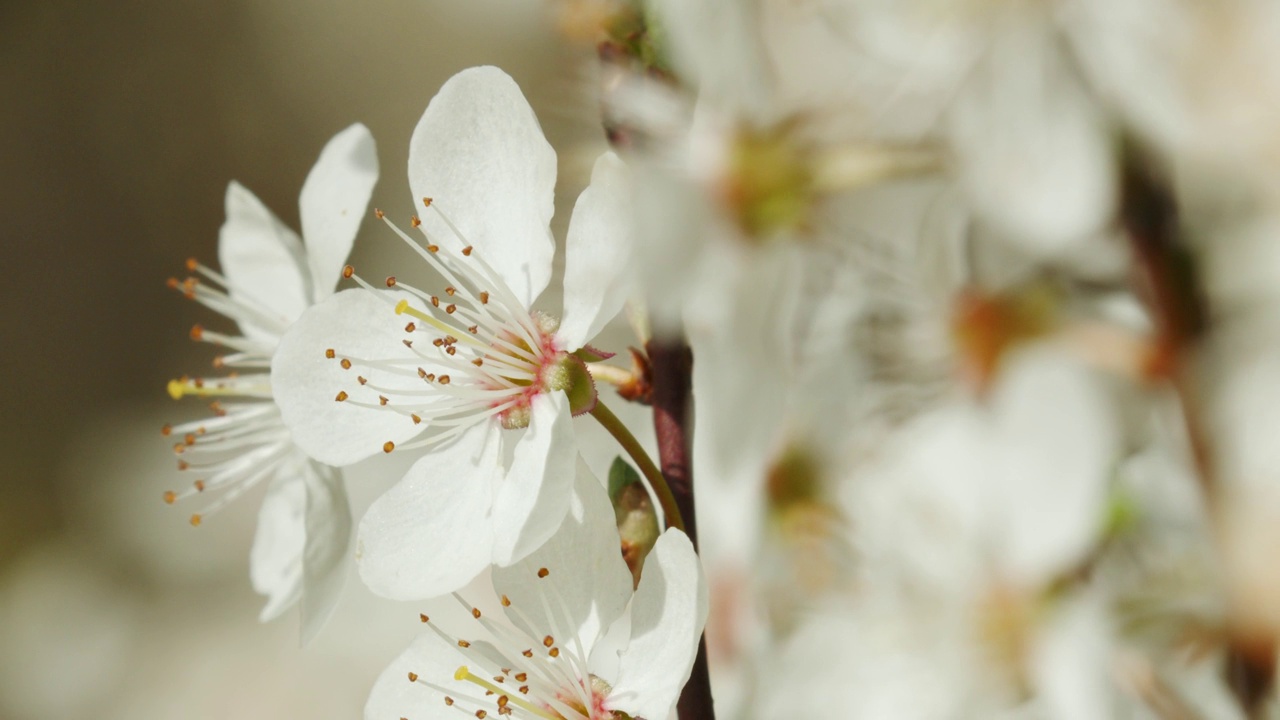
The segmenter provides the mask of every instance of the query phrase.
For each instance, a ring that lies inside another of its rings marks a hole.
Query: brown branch
[[[1121,215],[1147,295],[1147,301],[1161,337],[1162,356],[1157,362],[1180,397],[1185,426],[1202,491],[1211,521],[1218,520],[1221,489],[1214,468],[1211,438],[1203,423],[1202,399],[1194,373],[1194,357],[1210,329],[1208,305],[1197,272],[1196,262],[1185,242],[1179,220],[1176,199],[1169,180],[1149,158],[1131,147],[1125,158]],[[1227,646],[1226,682],[1248,717],[1259,717],[1272,693],[1275,673],[1275,647],[1273,639],[1235,638]]]
[[[685,522],[685,529],[696,550],[698,546],[696,515],[694,511],[694,491],[691,467],[691,388],[692,354],[684,341],[668,342],[653,340],[646,344],[652,375],[652,405],[661,468]],[[700,641],[691,676],[683,690],[677,706],[679,720],[715,720],[704,636]]]

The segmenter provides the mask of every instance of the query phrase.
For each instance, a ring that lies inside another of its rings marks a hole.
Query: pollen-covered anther
[[[374,208],[374,213],[376,218],[380,220],[385,217],[385,213],[378,208]]]
[[[172,426],[169,424],[167,424],[162,427],[161,432],[162,436],[169,436],[172,432]]]
[[[449,286],[445,288],[445,294],[451,297],[456,294],[456,288],[452,287],[453,286]]]
[[[448,355],[452,356],[456,354],[457,350],[455,346],[449,345],[451,346],[446,347],[445,351]]]
[[[474,366],[479,367],[483,366],[483,359],[481,358],[476,358],[471,361]]]
[[[436,347],[443,347],[445,343],[443,338],[435,338],[431,343]]]
[[[533,657],[533,653],[531,649],[527,649],[523,651],[522,650],[522,655],[527,658],[531,658]]]
[[[383,444],[382,448],[384,453],[390,453],[394,450],[395,446],[394,442],[388,441]]]
[[[163,495],[163,499],[165,503],[171,505],[175,503],[177,499],[177,494],[173,491],[165,491]]]
[[[193,484],[194,489],[199,493],[203,493],[206,488],[206,483],[202,480],[196,480]]]
[[[344,357],[340,362],[341,367],[345,370],[348,370],[353,366],[350,360]]]
[[[396,278],[393,276],[388,276],[385,281],[386,286],[389,288],[396,287]]]
[[[514,677],[517,681],[522,683],[527,680],[527,673],[521,672],[522,673],[517,673]]]
[[[379,396],[379,404],[383,406],[387,405],[389,401],[387,397],[380,395]]]
[[[348,399],[349,395],[344,391],[339,391],[335,397],[335,401],[342,402]]]
[[[523,685],[517,689],[522,694],[528,695],[530,689],[528,685]]]
[[[416,414],[411,414],[411,419],[415,425],[419,424],[423,421],[420,416]]]
[[[479,293],[479,298],[482,304],[488,304],[490,295],[487,291],[483,291]]]
[[[482,720],[487,717],[487,711],[480,709],[475,712],[475,716],[479,719]]]
[[[368,381],[365,377],[361,376],[357,376],[357,380],[360,385],[366,385]]]
[[[412,322],[408,322],[404,328],[405,332],[411,333],[416,331],[416,324]]]
[[[411,226],[415,228],[419,227],[421,224],[421,220],[416,214],[411,217]]]
[[[199,263],[197,259],[193,257],[186,259],[185,266],[188,272],[196,272],[199,266]]]
[[[433,201],[432,197],[423,197],[422,200],[424,207],[430,207]]]
[[[446,385],[450,384],[451,380],[450,375],[444,374],[446,375],[440,375],[438,379],[439,384]]]
[[[408,680],[411,682],[416,682],[419,676],[411,671],[407,673]]]
[[[459,647],[465,648],[469,648],[472,644],[468,641],[460,639],[458,642]]]
[[[438,308],[440,304],[439,298],[436,296],[431,296],[430,301],[433,306]]]
[[[455,701],[449,696],[445,696],[444,699],[446,706],[451,706],[453,705]]]
[[[328,359],[334,359],[336,355],[335,351],[332,347],[325,350],[325,357]]]
[[[473,325],[467,328],[468,332],[474,335],[474,334],[478,334],[478,325]]]
[[[419,618],[421,623],[428,623],[430,620],[429,616],[425,614],[420,613]]]
[[[430,244],[426,246],[426,247],[429,252],[433,253],[437,253],[439,250],[439,246],[434,244]]]
[[[481,616],[481,612],[478,608],[472,607],[471,613],[475,619],[479,619]]]
[[[189,523],[194,527],[199,527],[202,521],[202,516],[199,514],[193,514],[190,518]]]
[[[544,646],[549,648],[554,645],[554,638],[550,635],[546,635],[542,641]]]
[[[456,304],[450,304],[445,308],[446,314],[453,314],[457,308]]]
[[[354,267],[351,265],[346,265],[343,269],[342,274],[343,278],[349,279],[353,277],[354,273]]]
[[[558,647],[552,647],[548,653],[550,657],[555,658],[559,656],[560,652]]]
[[[465,256],[470,256],[473,251],[473,246],[467,245],[469,246],[464,247],[461,252]]]
[[[540,578],[546,578],[549,574],[549,570],[545,567],[541,567],[537,572],[537,576]]]
[[[189,336],[191,340],[196,341],[202,340],[204,331],[201,325],[197,324],[192,326],[191,330],[189,332]]]

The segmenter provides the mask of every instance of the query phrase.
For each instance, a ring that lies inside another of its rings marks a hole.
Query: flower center
[[[358,383],[379,393],[377,403],[355,401],[343,390],[335,400],[400,413],[434,433],[405,447],[422,447],[441,443],[484,421],[494,418],[505,429],[528,427],[533,399],[540,394],[568,388],[574,379],[571,356],[557,343],[558,320],[541,312],[528,310],[497,272],[468,243],[455,252],[443,249],[429,238],[425,246],[415,241],[378,211],[374,212],[447,282],[441,293],[429,293],[388,276],[384,286],[403,293],[397,301],[356,275],[349,265],[342,273],[387,302],[397,315],[409,317],[402,343],[411,355],[370,359],[344,354],[340,348],[326,350],[326,356],[349,370],[358,365],[380,373],[376,382],[358,374]],[[396,446],[389,441],[382,448],[390,453]],[[413,227],[422,226],[415,216]]]
[[[604,707],[611,688],[605,681],[588,672],[587,653],[572,625],[571,615],[561,596],[548,579],[548,568],[538,568],[539,587],[536,608],[526,611],[505,595],[501,595],[501,604],[509,622],[495,622],[456,593],[452,596],[467,610],[489,636],[488,640],[468,640],[449,635],[424,614],[419,617],[440,638],[459,649],[469,663],[457,668],[450,686],[410,671],[407,679],[437,691],[446,706],[481,719],[493,714],[547,720],[614,720],[617,716]]]

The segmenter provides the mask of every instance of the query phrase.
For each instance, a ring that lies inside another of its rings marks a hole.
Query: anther
[[[457,351],[455,346],[450,345],[446,349],[446,353],[451,356],[455,355]]]
[[[529,691],[529,687],[528,685],[524,685],[519,688],[518,689],[521,694],[523,694],[527,695]]]
[[[368,380],[362,376],[357,376],[357,380],[359,384],[363,386],[363,385],[367,384]]]
[[[444,696],[444,701],[447,706],[452,706],[454,703],[454,699],[448,696]]]
[[[469,333],[473,334],[477,334],[478,332],[478,325],[474,325],[467,328]]]
[[[352,265],[346,265],[343,269],[342,274],[343,278],[350,279],[354,274],[354,269]]]
[[[176,277],[169,277],[166,282],[166,286],[171,289],[177,290],[179,286],[179,282]]]
[[[479,294],[479,298],[482,304],[487,304],[489,300],[489,294],[487,291],[483,291]]]
[[[538,578],[546,578],[549,574],[549,570],[545,567],[541,567],[537,572]]]
[[[199,493],[201,493],[205,490],[206,486],[205,482],[202,480],[196,480],[193,484],[194,489]]]
[[[464,256],[470,256],[472,253],[473,247],[469,245],[465,247],[461,251]]]
[[[420,614],[419,618],[421,622],[424,623],[428,623],[430,620],[429,616],[425,614]]]
[[[498,708],[504,708],[508,705],[509,701],[509,697],[505,695],[501,695],[497,701]]]
[[[413,341],[406,339],[402,339],[402,344],[403,344],[408,348],[412,348],[413,344]]]
[[[482,709],[475,711],[475,717],[481,720],[487,717],[487,712]]]
[[[407,675],[410,682],[416,682],[419,676],[415,672],[410,671]]]
[[[471,612],[474,618],[479,619],[481,616],[481,611],[477,608],[472,607]]]
[[[559,649],[556,647],[552,647],[548,653],[550,657],[555,658],[559,656]]]
[[[352,365],[349,359],[344,358],[340,362],[341,367],[346,370],[349,370],[352,366]]]
[[[392,441],[388,441],[383,444],[383,449],[384,453],[391,453],[394,449],[395,445]]]
[[[162,427],[161,432],[162,436],[166,436],[166,437],[170,435],[172,431],[172,426],[169,424],[167,424]]]
[[[554,639],[552,635],[548,635],[544,637],[543,642],[544,646],[550,648],[554,643]]]
[[[448,296],[454,296],[456,292],[456,288],[450,286],[445,288],[445,291]]]
[[[438,308],[440,303],[437,296],[431,296],[430,301],[433,306]]]
[[[471,363],[477,367],[481,367],[483,364],[483,359],[481,358],[477,358],[473,360],[472,359]]]
[[[523,651],[522,650],[522,655],[527,658],[532,658],[533,654],[531,649],[527,649]]]
[[[325,350],[325,357],[328,359],[334,359],[336,355],[335,350],[331,348]]]
[[[196,272],[199,264],[195,257],[191,257],[186,260],[185,266],[188,272]]]
[[[335,398],[336,402],[342,402],[346,400],[350,396],[344,391],[339,391]]]
[[[437,338],[433,340],[433,345],[436,347],[442,347],[444,344],[444,338]]]
[[[189,335],[192,340],[197,341],[201,340],[203,335],[203,329],[201,325],[197,324],[191,328]]]
[[[522,673],[517,673],[514,677],[517,681],[522,683],[527,680],[527,673],[521,672]]]
[[[393,276],[388,276],[385,281],[387,288],[396,287],[396,278]]]
[[[405,332],[413,333],[416,329],[416,323],[410,322],[406,324],[404,328]]]
[[[439,250],[439,245],[430,244],[426,246],[427,250],[432,253],[437,253]]]
[[[501,597],[501,602],[504,607],[508,607],[512,604],[510,600],[504,593]]]
[[[417,215],[413,215],[411,218],[411,225],[414,229],[421,225],[421,221]]]
[[[380,220],[385,217],[385,213],[378,208],[375,208],[374,211],[375,217]]]
[[[471,643],[465,640],[460,639],[458,642],[459,647],[466,648],[470,647]]]
[[[201,524],[202,520],[202,516],[199,514],[193,514],[190,519],[190,523],[193,527],[197,527]]]
[[[164,503],[172,505],[176,501],[177,497],[176,493],[172,491],[166,491],[163,495]]]
[[[188,463],[183,460],[179,460],[177,464],[177,469],[180,471],[184,471],[190,467]]]
[[[385,396],[379,395],[379,403],[382,407],[387,405],[389,401],[388,400]]]
[[[447,314],[453,314],[456,310],[456,304],[449,304],[445,309]]]
[[[429,197],[423,197],[422,200],[424,207],[430,207],[433,201],[433,199]]]
[[[418,376],[421,378],[425,378],[427,374],[425,370],[422,368],[420,366],[417,370]]]
[[[196,436],[192,433],[188,433],[184,435],[184,443],[189,446],[194,445],[196,441]]]
[[[450,375],[444,374],[446,375],[440,375],[438,381],[440,385],[446,385],[450,384],[451,380]]]
[[[415,425],[420,424],[422,421],[421,417],[416,414],[411,414],[411,419]]]

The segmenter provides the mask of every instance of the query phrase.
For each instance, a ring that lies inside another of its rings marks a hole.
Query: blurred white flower
[[[307,311],[285,337],[273,362],[272,381],[293,436],[315,459],[341,466],[395,448],[430,448],[399,484],[373,505],[361,524],[358,557],[362,578],[376,593],[405,600],[455,591],[492,562],[505,566],[526,556],[555,532],[567,504],[576,449],[571,416],[591,411],[598,399],[585,362],[602,358],[585,344],[619,311],[627,296],[624,268],[629,252],[625,166],[609,152],[597,160],[591,186],[581,194],[568,229],[563,321],[530,308],[549,282],[555,244],[549,230],[556,160],[518,86],[500,69],[485,67],[463,71],[446,83],[428,106],[413,135],[409,163],[410,185],[428,213],[412,223],[424,232],[425,248],[391,226],[449,285],[434,295],[389,277],[386,284],[397,292],[360,289],[343,292]]]
[[[339,133],[326,145],[304,184],[300,196],[301,238],[277,219],[251,192],[233,181],[226,194],[227,219],[218,238],[221,274],[193,260],[187,266],[196,275],[170,284],[190,298],[238,322],[242,335],[230,335],[193,327],[192,339],[223,345],[232,352],[215,359],[215,366],[234,371],[218,378],[185,378],[169,383],[170,395],[214,398],[215,417],[165,427],[165,434],[175,437],[180,469],[200,475],[191,491],[165,494],[167,503],[205,492],[221,492],[221,497],[191,519],[193,526],[261,481],[271,483],[262,507],[250,567],[254,589],[270,598],[260,617],[269,621],[301,599],[304,643],[315,636],[332,610],[344,581],[351,520],[346,492],[339,471],[311,460],[294,442],[275,402],[267,369],[283,334],[308,306],[331,296],[353,243],[378,174],[374,141],[365,126],[356,124]]]
[[[509,715],[527,718],[609,720],[624,712],[630,717],[669,718],[691,669],[708,609],[701,565],[687,537],[678,530],[665,531],[646,560],[639,584],[633,592],[630,572],[620,554],[613,511],[599,483],[579,461],[573,493],[560,527],[545,545],[519,563],[493,570],[494,599],[485,599],[484,605],[502,607],[496,620],[460,595],[454,595],[471,613],[478,627],[464,636],[453,636],[425,614],[420,618],[430,629],[386,669],[373,689],[364,713],[369,720],[391,717],[455,717],[458,710],[477,717]]]

